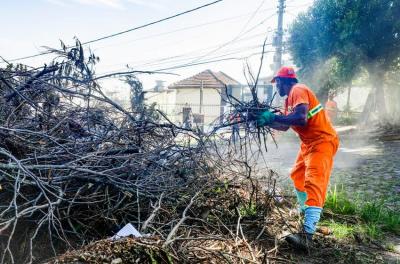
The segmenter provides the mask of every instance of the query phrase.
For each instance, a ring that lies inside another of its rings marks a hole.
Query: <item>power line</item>
[[[181,16],[198,10],[215,4],[224,0],[218,0],[213,2],[194,8],[186,11],[161,19],[133,28],[123,31],[106,36],[89,41],[81,43],[84,45],[100,41],[106,39],[114,37],[120,35],[143,28],[162,22]]]
[[[164,18],[155,21],[139,26],[126,30],[112,34],[92,40],[80,43],[83,45],[85,45],[103,40],[115,37],[124,34],[140,29],[156,24],[187,14],[198,10],[218,3],[224,1],[222,0],[217,0],[206,4],[177,14]],[[11,62],[19,60],[23,60],[40,56],[46,55],[52,53],[51,51],[47,51],[38,54],[27,56],[9,60],[7,61]]]
[[[261,52],[255,52],[257,53],[252,53],[246,56],[238,57],[234,57],[226,58],[211,60],[200,62],[183,64],[169,67],[163,68],[156,70],[155,71],[159,72],[185,68],[201,65],[219,62],[225,61],[238,60],[248,59],[249,58],[256,55],[260,55],[263,53]],[[275,51],[273,50],[268,50],[263,52],[265,53],[264,54],[268,53],[272,53]],[[117,72],[119,71],[115,71],[113,72]]]
[[[122,63],[116,63],[109,65],[101,65],[104,67],[110,67],[130,63],[140,63],[139,66],[150,64],[154,62],[164,62],[174,60],[183,60],[196,59],[200,59],[205,56],[201,54],[197,55],[195,54],[202,52],[206,52],[212,49],[215,49],[215,47],[218,47],[222,44],[216,44],[218,45],[214,45],[199,49],[193,50],[188,52],[182,53],[176,55],[159,58],[155,58],[147,60],[137,61],[130,61]],[[245,38],[242,37],[237,39],[235,42],[237,43],[242,42],[246,42],[261,36],[265,36],[266,31],[262,33],[254,34]],[[271,30],[272,31],[267,31],[267,33],[273,31]]]
[[[253,56],[262,54],[262,52],[254,52],[256,53],[252,53],[246,56],[237,57],[225,58],[221,59],[217,59],[206,61],[194,63],[185,64],[181,65],[164,68],[157,70],[158,71],[163,71],[177,69],[183,68],[200,65],[218,62],[224,61],[235,60],[240,60],[247,59]],[[271,53],[275,51],[273,50],[266,50],[268,51],[264,51],[264,53]]]
[[[199,59],[206,57],[223,48],[239,39],[259,26],[260,26],[266,22],[268,20],[275,16],[275,14],[272,14],[272,15],[263,20],[259,23],[254,26],[245,32],[243,33],[242,31],[235,37],[231,40],[227,42],[224,43],[215,49],[203,55],[204,56]],[[198,58],[197,62],[199,60]],[[195,62],[197,61],[192,61]]]
[[[260,10],[263,5],[264,5],[265,1],[266,0],[262,0],[264,1],[261,1],[260,5],[258,6],[250,18],[246,23],[238,35],[241,35],[253,19]]]
[[[246,47],[242,47],[241,50],[233,51],[232,51],[212,57],[207,60],[201,61],[192,61],[181,64],[179,64],[179,61],[182,61],[182,59],[178,61],[177,65],[169,65],[171,66],[164,65],[168,63],[169,62],[165,63],[153,64],[151,66],[154,70],[154,67],[161,67],[158,69],[154,71],[163,71],[178,68],[184,68],[185,65],[192,66],[207,64],[215,62],[230,60],[240,60],[245,58],[249,58],[255,55],[259,55],[263,53],[261,52],[254,52],[254,49],[255,50],[263,46],[264,45],[256,45],[254,46]],[[250,54],[237,57],[223,58],[225,57],[233,54],[238,55],[245,52],[251,52]],[[107,73],[117,72],[127,69],[125,68],[121,69],[119,69],[108,72]],[[264,53],[269,53],[273,50],[269,50]],[[269,46],[273,43],[268,43],[265,45]],[[149,65],[144,69],[148,69]],[[188,60],[183,58],[183,61]]]
[[[245,30],[249,23],[254,17],[256,13],[260,11],[260,9],[265,1],[262,1],[262,2],[257,8],[254,12],[252,16],[246,23],[246,24],[239,33],[239,34],[229,41],[217,46],[216,48],[210,51],[205,54],[198,57],[193,58],[188,64],[194,64],[209,56],[214,53],[227,46],[241,39],[247,34],[262,25],[268,20],[275,16],[275,14],[273,14],[264,19],[259,23],[255,25],[249,29],[247,31],[243,32]],[[190,59],[190,57],[186,59],[186,58],[179,59],[177,58],[183,57],[188,54],[190,55],[190,53],[184,53],[184,54],[168,57],[156,60],[158,62],[161,60],[165,60],[164,61],[163,63],[152,63],[152,61],[147,62],[149,63],[139,64],[139,66],[159,65],[161,64],[171,63],[177,60],[180,61]],[[226,55],[222,55],[222,57],[224,56],[228,56]],[[217,57],[221,57],[221,54],[220,56]],[[137,65],[134,66],[137,67]],[[266,31],[269,32],[271,31]]]
[[[275,16],[275,13],[265,18],[260,22],[256,24],[246,31],[244,33],[243,30],[231,40],[223,43],[192,51],[172,56],[162,58],[140,61],[139,62],[147,64],[154,61],[161,62],[159,61],[172,60],[182,58],[189,56],[194,53],[204,51],[206,51],[206,54],[200,55],[198,57],[192,58],[196,60],[191,62],[193,63],[202,59],[210,55],[231,44],[244,41],[247,41],[259,36],[265,36],[265,34],[273,31],[272,29],[265,31],[262,33],[256,34],[246,37],[247,34],[253,31],[261,26],[268,20]],[[129,62],[124,62],[123,64],[134,62],[137,63],[139,61],[131,61]],[[119,64],[113,64],[111,65],[105,65],[108,66],[114,66]],[[119,63],[120,66],[123,63]],[[211,51],[207,51],[211,49]],[[138,64],[141,65],[143,64]]]
[[[199,56],[195,57],[191,57],[178,59],[161,62],[158,63],[155,61],[143,64],[135,65],[133,66],[136,68],[147,66],[156,67],[154,66],[160,65],[174,63],[182,61],[186,61],[190,60],[191,61],[188,63],[193,63],[202,61],[203,57],[202,56]],[[250,46],[246,46],[240,47],[236,49],[228,50],[224,53],[216,55],[212,57],[213,59],[230,55],[235,54],[251,51],[259,48],[263,46],[261,45],[252,45]],[[272,43],[267,44],[272,46]]]
[[[245,17],[250,16],[248,15],[254,16],[254,12],[249,12],[247,13],[241,14],[237,16],[234,16],[221,19],[215,20],[208,22],[180,28],[171,31],[167,31],[138,38],[126,41],[98,47],[94,49],[94,51],[103,49],[132,43],[138,41],[150,39],[155,38],[162,36],[171,34],[201,27],[221,23],[228,21],[235,20]],[[271,11],[275,11],[270,8],[266,8],[261,10],[258,12]]]
[[[147,67],[157,67],[157,66],[169,64],[184,61],[188,61],[186,60],[192,59],[191,63],[197,62],[201,62],[203,60],[196,60],[195,61],[196,57],[192,58],[184,58],[176,60],[170,61],[166,61],[161,63],[153,62],[131,66],[129,66],[134,68]],[[214,59],[229,56],[235,54],[239,54],[244,52],[248,52],[259,48],[263,46],[261,45],[254,45],[250,46],[241,47],[238,49],[232,50],[228,52],[221,54],[215,56],[209,59]],[[267,45],[271,45],[273,43],[271,43]]]
[[[159,62],[164,60],[164,62],[159,63],[155,63],[150,60],[149,62],[143,64],[135,65],[135,67],[144,66],[150,66],[150,64],[153,68],[154,66],[166,64],[175,62],[185,60],[191,59],[191,61],[183,65],[201,65],[203,63],[200,61],[206,57],[207,57],[212,54],[224,47],[235,42],[236,42],[241,39],[247,34],[252,31],[256,28],[260,26],[268,20],[275,16],[275,14],[272,14],[272,15],[264,19],[259,23],[255,25],[251,28],[249,29],[245,32],[243,32],[243,28],[241,31],[236,37],[229,41],[217,46],[218,47],[214,49],[207,53],[196,58],[185,58],[185,55],[192,53],[193,52],[186,53],[179,55],[154,60],[152,61]],[[221,55],[214,57],[213,58],[213,59],[222,57],[227,56],[232,54],[232,52],[229,52],[231,53]],[[200,64],[197,64],[197,62],[201,62]],[[247,57],[245,56],[246,57],[241,57],[241,59]],[[263,34],[265,37],[265,32]],[[268,31],[266,32],[270,32],[272,31]],[[231,60],[231,57],[230,59],[227,60]],[[211,61],[214,62],[216,61]],[[165,68],[168,69],[170,68]]]

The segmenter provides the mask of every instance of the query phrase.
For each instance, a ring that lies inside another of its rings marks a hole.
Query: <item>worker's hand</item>
[[[276,115],[272,113],[269,111],[262,111],[257,114],[256,122],[257,120],[257,126],[261,127],[264,126],[270,125],[274,122],[275,118]]]

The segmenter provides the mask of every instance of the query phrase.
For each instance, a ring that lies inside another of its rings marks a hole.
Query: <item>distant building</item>
[[[191,107],[191,111],[196,123],[196,117],[203,118],[204,124],[209,124],[213,122],[218,122],[222,121],[222,116],[226,110],[227,103],[226,98],[227,93],[239,98],[241,97],[241,84],[233,78],[222,72],[214,72],[210,70],[206,70],[195,75],[170,85],[168,90],[172,90],[176,91],[175,96],[176,115],[174,120],[177,122],[183,122],[184,118],[182,109],[184,108]]]
[[[164,81],[160,80],[156,80],[156,84],[154,88],[151,90],[147,90],[145,96],[145,101],[147,105],[151,105],[155,103],[157,108],[158,109],[162,111],[169,116],[173,116],[175,113],[175,100],[176,96],[175,95],[176,91],[174,90],[168,89],[164,85]]]
[[[273,76],[269,76],[267,77],[263,77],[259,79],[259,86],[262,88],[258,90],[258,94],[259,98],[263,98],[260,100],[270,102],[273,98],[275,103],[278,98],[279,101],[279,96],[278,94],[274,94],[276,93],[276,89],[274,85],[271,82]]]
[[[156,80],[156,86],[153,88],[154,92],[161,92],[165,90],[166,88],[164,84],[165,81],[161,80]]]

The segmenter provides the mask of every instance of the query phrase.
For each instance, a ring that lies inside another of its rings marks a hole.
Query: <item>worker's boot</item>
[[[312,238],[313,236],[314,235],[303,232],[301,233],[299,233],[291,234],[285,237],[286,242],[294,249],[298,250],[303,251],[309,252],[311,247],[312,247]]]
[[[312,237],[316,230],[316,226],[320,218],[320,215],[322,211],[322,208],[313,206],[308,206],[305,208],[303,229],[302,232],[289,235],[285,239],[289,244],[291,246],[296,249],[305,251],[309,251],[309,249],[312,245]]]

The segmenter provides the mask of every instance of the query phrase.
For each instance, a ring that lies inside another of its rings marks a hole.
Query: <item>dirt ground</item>
[[[195,240],[190,241],[190,256],[182,256],[182,252],[175,252],[173,246],[169,248],[163,247],[163,240],[159,237],[137,238],[129,237],[114,241],[108,239],[97,241],[75,251],[70,251],[59,257],[47,263],[73,263],[77,264],[86,263],[110,263],[114,264],[123,263],[246,263],[381,263],[400,263],[400,253],[386,250],[382,243],[356,235],[352,238],[340,239],[335,238],[326,228],[320,228],[314,237],[314,244],[308,253],[296,251],[290,248],[284,240],[285,235],[298,229],[300,222],[300,218],[296,210],[286,206],[276,208],[268,219],[254,218],[243,219],[242,225],[245,233],[245,239],[238,241],[227,239],[223,241],[210,238]],[[240,252],[240,258],[224,258],[228,255],[232,256]],[[176,243],[189,243],[184,240]],[[398,238],[392,236],[392,240]],[[242,248],[238,252],[237,248]],[[261,253],[256,255],[254,252]]]

